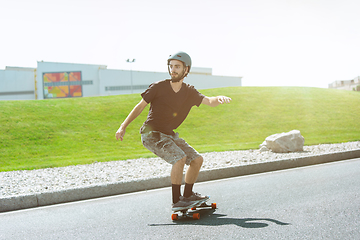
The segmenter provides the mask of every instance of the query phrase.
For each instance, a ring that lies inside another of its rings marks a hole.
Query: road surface
[[[167,188],[84,201],[10,212],[0,214],[0,239],[165,239],[324,239],[360,239],[360,159],[343,161],[300,168],[201,183],[195,185],[194,190],[204,194],[211,194],[211,201],[217,203],[218,207],[215,211],[209,210],[200,212],[201,216],[200,220],[193,220],[171,221],[171,189]]]

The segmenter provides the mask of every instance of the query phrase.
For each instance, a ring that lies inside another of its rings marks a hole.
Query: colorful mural
[[[82,84],[81,71],[76,72],[67,72],[47,73],[43,73],[44,93],[44,98],[59,98],[78,97],[82,97]]]

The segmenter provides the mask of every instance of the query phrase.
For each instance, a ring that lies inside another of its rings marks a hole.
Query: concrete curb
[[[24,195],[4,198],[0,198],[0,212],[4,212],[43,206],[102,197],[153,189],[171,186],[170,176],[147,179],[142,179],[130,182],[124,182],[92,186],[83,188],[77,188],[54,192],[41,193],[32,195]],[[360,158],[360,149],[356,150],[331,153],[327,154],[275,161],[239,166],[201,171],[198,178],[198,182],[208,181],[225,178],[241,176],[259,173],[281,170],[318,164],[356,158]]]

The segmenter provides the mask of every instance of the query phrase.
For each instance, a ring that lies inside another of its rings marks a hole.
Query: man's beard
[[[174,75],[176,76],[172,75],[171,76],[171,81],[174,82],[179,82],[182,78],[183,77],[179,76],[179,74]]]
[[[183,75],[181,75],[177,73],[174,75],[171,74],[171,81],[174,82],[178,82],[183,79],[184,79],[185,75],[185,71],[181,74]]]

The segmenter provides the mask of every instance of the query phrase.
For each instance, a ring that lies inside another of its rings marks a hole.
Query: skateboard
[[[192,212],[198,209],[216,209],[217,207],[216,203],[207,204],[206,202],[210,199],[208,198],[207,200],[201,201],[196,205],[192,207],[180,210],[174,211],[174,212],[171,216],[171,218],[173,221],[178,220],[182,218],[191,218],[196,220],[200,219],[200,213],[198,213]],[[178,212],[181,212],[181,214],[176,213]]]

